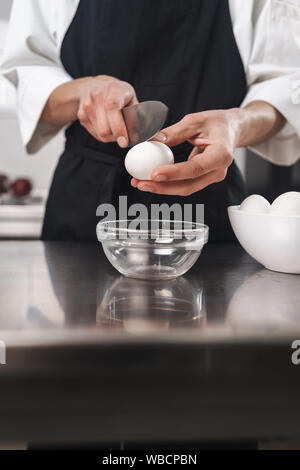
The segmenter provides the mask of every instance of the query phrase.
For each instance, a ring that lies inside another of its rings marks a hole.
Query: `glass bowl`
[[[209,229],[206,225],[191,222],[147,219],[100,221],[97,226],[97,238],[102,244],[104,252],[111,264],[122,274],[128,277],[143,279],[171,279],[183,275],[192,267],[200,255],[203,247],[207,242]]]

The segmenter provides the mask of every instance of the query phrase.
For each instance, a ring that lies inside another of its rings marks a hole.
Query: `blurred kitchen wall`
[[[8,18],[10,11],[12,3],[12,0],[1,0],[0,7],[0,17],[5,19]]]
[[[15,104],[15,93],[14,89],[7,81],[0,77],[0,173],[5,173],[11,178],[19,176],[26,176],[31,178],[34,184],[35,189],[40,193],[47,193],[55,166],[62,149],[64,137],[62,133],[46,146],[43,150],[36,154],[29,156],[25,153],[21,139],[17,118]],[[0,0],[0,57],[3,52],[6,36],[10,11],[12,4],[12,0]]]
[[[245,170],[246,188],[247,194],[257,193],[262,195],[272,202],[276,197],[285,192],[292,191],[300,191],[300,160],[295,164],[289,167],[275,165],[266,161],[257,155],[247,150],[247,153],[245,163]]]

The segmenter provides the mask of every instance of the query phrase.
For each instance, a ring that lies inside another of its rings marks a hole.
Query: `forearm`
[[[76,120],[78,111],[79,103],[80,91],[83,85],[90,78],[88,77],[80,79],[76,79],[61,85],[53,91],[49,98],[41,115],[40,122],[61,126],[68,124]]]
[[[278,110],[268,103],[263,101],[256,101],[251,103],[244,108],[236,108],[228,112],[233,112],[236,139],[235,146],[238,147],[244,147],[254,145],[270,138],[279,132],[284,125],[286,120]]]

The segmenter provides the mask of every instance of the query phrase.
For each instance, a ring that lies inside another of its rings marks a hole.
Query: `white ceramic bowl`
[[[232,206],[228,208],[229,218],[234,232],[240,243],[247,253],[264,266],[270,270],[288,273],[300,274],[300,216],[289,215],[283,216],[275,214],[257,214],[249,213],[239,210],[239,206]]]

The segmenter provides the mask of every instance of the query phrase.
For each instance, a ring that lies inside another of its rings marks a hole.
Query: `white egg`
[[[138,144],[131,148],[128,152],[125,159],[125,165],[126,169],[131,176],[140,180],[151,180],[151,173],[160,165],[174,164],[174,155],[170,148],[165,144],[158,142],[150,142],[146,141]]]
[[[271,206],[270,213],[274,214],[283,215],[300,215],[300,192],[295,192],[291,191],[293,192],[288,192],[281,195],[277,197],[274,201]]]
[[[240,210],[241,210],[248,213],[253,213],[257,214],[262,213],[268,213],[270,209],[270,204],[265,198],[260,195],[255,194],[248,197],[244,200],[240,206]]]

